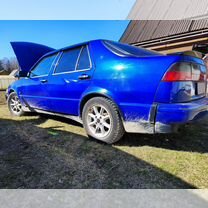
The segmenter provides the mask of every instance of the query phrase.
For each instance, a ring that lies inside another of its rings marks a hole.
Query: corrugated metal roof
[[[192,31],[201,29],[205,29],[208,28],[208,20],[202,20],[198,21],[194,21],[191,28]]]
[[[169,36],[172,35],[185,33],[190,31],[190,27],[192,23],[192,21],[190,20],[180,20],[176,21],[172,21],[174,22],[173,25],[173,26],[169,32],[168,36],[169,34]]]
[[[176,35],[187,34],[191,32],[194,32],[206,29],[208,29],[208,20],[148,20],[144,20],[138,21],[140,20],[131,21],[129,25],[123,35],[121,39],[121,42],[130,43],[137,43],[145,41],[154,40],[160,38],[170,37]]]
[[[133,19],[128,26],[125,33],[125,37],[123,39],[124,42],[128,42],[128,37],[132,36],[131,35],[132,30],[134,29],[135,25],[137,25],[137,21],[133,21]],[[140,25],[139,27],[141,27]]]
[[[186,18],[192,19],[204,17],[204,18],[208,17],[208,1],[206,0],[137,0],[129,15],[127,19],[134,20],[175,20],[188,19]]]

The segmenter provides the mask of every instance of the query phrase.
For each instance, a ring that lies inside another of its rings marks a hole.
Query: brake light
[[[167,71],[162,80],[166,82],[183,81],[205,81],[206,79],[206,67],[198,64],[181,62],[182,63],[177,63],[171,66],[171,68]]]

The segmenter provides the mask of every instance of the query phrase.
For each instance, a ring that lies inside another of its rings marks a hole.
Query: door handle
[[[90,75],[84,74],[83,74],[78,77],[81,81],[82,80],[90,79]]]
[[[42,82],[40,83],[47,83],[47,80],[45,79],[40,81]]]

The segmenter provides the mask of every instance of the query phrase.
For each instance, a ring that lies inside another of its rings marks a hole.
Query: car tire
[[[22,109],[22,105],[16,93],[15,92],[11,92],[13,93],[9,94],[7,101],[8,106],[10,113],[14,116],[21,116],[25,113],[24,112]]]
[[[82,113],[82,117],[83,125],[89,137],[94,138],[103,142],[110,144],[112,144],[116,142],[122,138],[125,132],[120,114],[118,109],[116,105],[110,100],[106,98],[102,97],[97,97],[90,99],[84,106]]]

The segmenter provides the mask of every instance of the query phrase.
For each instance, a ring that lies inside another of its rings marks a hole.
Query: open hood
[[[17,58],[22,76],[26,76],[27,74],[30,70],[33,65],[43,56],[49,52],[56,50],[50,47],[34,43],[26,42],[11,42],[12,47]]]

